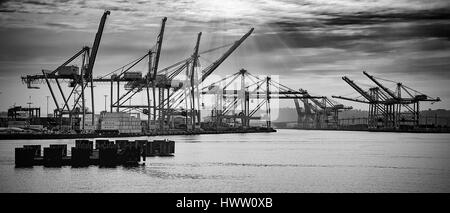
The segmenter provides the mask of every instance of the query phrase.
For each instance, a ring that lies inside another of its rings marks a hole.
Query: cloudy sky
[[[13,104],[26,105],[31,95],[33,104],[45,108],[45,96],[51,94],[43,84],[40,90],[29,90],[20,80],[20,76],[39,73],[43,69],[54,69],[85,45],[91,46],[103,11],[110,10],[112,14],[108,17],[93,75],[100,76],[111,71],[144,54],[155,43],[161,20],[164,16],[168,17],[161,59],[161,67],[165,67],[189,56],[192,52],[198,32],[202,31],[201,51],[233,42],[254,26],[255,31],[243,44],[214,74],[224,76],[245,68],[255,74],[279,76],[280,82],[293,88],[303,88],[316,95],[345,95],[351,97],[359,96],[340,78],[345,75],[359,83],[364,88],[369,88],[370,81],[362,73],[363,69],[376,76],[401,82],[433,97],[440,97],[443,101],[432,105],[424,104],[422,108],[450,108],[450,71],[450,2],[446,0],[265,0],[153,0],[149,1],[51,0],[29,0],[0,1],[0,110],[4,111]],[[107,85],[98,85],[96,107],[104,109],[103,95],[108,94]],[[201,65],[206,66],[221,54],[219,53],[202,55]],[[365,109],[365,106],[338,100],[343,103]],[[145,65],[137,68],[145,71]]]

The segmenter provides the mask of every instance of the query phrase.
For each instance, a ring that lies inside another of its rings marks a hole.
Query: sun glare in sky
[[[205,18],[226,19],[232,19],[238,17],[245,16],[256,12],[256,5],[255,5],[248,1],[232,0],[225,0],[227,1],[219,0],[201,0],[194,3],[193,7],[195,8],[202,9],[199,11],[203,11],[204,14],[199,14],[205,16]]]

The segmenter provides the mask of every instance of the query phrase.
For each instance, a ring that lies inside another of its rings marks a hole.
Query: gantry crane
[[[52,71],[42,70],[42,74],[22,76],[22,82],[26,83],[29,89],[39,89],[39,87],[31,86],[36,83],[40,83],[45,80],[50,92],[56,108],[55,112],[55,116],[60,118],[60,125],[62,125],[62,119],[63,115],[68,114],[72,126],[72,118],[79,115],[81,112],[82,116],[83,129],[86,112],[85,101],[85,91],[89,83],[91,88],[91,102],[92,106],[91,113],[93,117],[95,113],[94,100],[93,71],[97,54],[102,36],[107,16],[110,15],[110,11],[105,11],[102,16],[100,22],[95,38],[94,42],[91,48],[85,46],[79,51],[62,64]],[[61,88],[60,80],[64,81],[65,80],[70,81],[68,86],[73,88],[67,97]],[[61,108],[57,97],[51,85],[51,81],[57,82],[56,83],[64,104]],[[81,56],[81,72],[78,73],[80,67],[74,66],[67,66],[80,56]],[[73,108],[71,109],[68,102],[73,95],[75,99]],[[92,125],[94,125],[94,119],[92,119]],[[80,104],[80,98],[81,100],[81,107]]]
[[[363,74],[367,76],[371,80],[388,95],[385,102],[386,108],[389,112],[388,120],[394,128],[399,128],[400,123],[407,121],[414,123],[412,124],[418,127],[420,118],[420,110],[419,105],[421,101],[436,102],[440,101],[440,97],[434,98],[430,97],[422,93],[412,89],[406,86],[399,82],[396,82],[396,92],[394,92],[380,83],[377,79],[384,80],[373,76],[364,71],[363,70]],[[403,108],[407,110],[407,113],[403,113],[406,115],[408,114],[412,115],[410,119],[406,119],[402,114]],[[409,97],[402,97],[402,91],[406,92]],[[411,93],[417,93],[414,95]],[[409,105],[413,105],[412,107]]]
[[[201,119],[200,108],[200,91],[198,86],[207,78],[231,55],[251,34],[255,30],[252,28],[239,39],[230,44],[204,51],[199,53],[199,49],[201,33],[198,34],[196,45],[194,49],[194,53],[191,57],[176,64],[163,71],[171,69],[174,70],[168,74],[169,78],[172,79],[179,75],[184,70],[186,71],[185,82],[181,90],[176,90],[168,95],[163,104],[158,107],[164,109],[169,116],[176,115],[186,115],[187,129],[194,129],[199,127]],[[198,60],[202,54],[208,53],[229,46],[230,46],[226,52],[199,73],[195,69],[199,67]],[[185,103],[185,108],[179,108],[182,103]],[[165,119],[170,121],[170,118]]]
[[[198,108],[198,84],[209,76],[252,32],[253,28],[241,38],[233,43],[201,52],[199,51],[201,32],[197,35],[197,39],[193,54],[187,58],[163,69],[158,70],[158,66],[165,24],[167,18],[162,19],[161,29],[155,46],[143,56],[99,78],[94,79],[95,82],[111,82],[111,111],[116,107],[116,111],[125,110],[123,111],[135,110],[148,115],[148,129],[150,129],[150,121],[152,120],[155,125],[158,123],[159,130],[163,130],[168,129],[168,125],[172,115],[177,113],[173,106],[174,100],[191,102],[189,116],[192,124],[194,125],[200,121],[200,116]],[[206,68],[202,70],[201,80],[196,80],[197,72],[195,71],[199,66],[198,60],[201,54],[205,54],[229,46],[231,46],[223,55]],[[126,75],[131,73],[132,68],[145,59],[149,58],[147,75],[133,79],[127,79]],[[126,105],[125,103],[145,88],[147,89],[147,104],[141,105]],[[126,82],[125,85],[128,91],[121,95],[119,94],[120,86],[120,82]],[[176,80],[185,69],[186,71],[186,81],[180,81]],[[113,93],[114,83],[117,83],[117,99],[113,102]],[[153,94],[152,99],[150,96],[150,87]],[[185,90],[189,92],[184,93]]]
[[[315,128],[325,128],[329,129],[332,128],[336,129],[339,125],[339,113],[343,110],[349,110],[353,108],[336,102],[325,96],[321,96],[323,97],[308,99],[300,99],[303,101],[305,109],[305,113],[301,113],[299,107],[298,100],[295,104],[297,110],[297,114],[303,115],[303,120],[299,120],[299,125],[303,125],[304,127]],[[306,91],[303,97],[308,97],[311,95]],[[311,101],[312,103],[308,102]]]
[[[214,102],[215,103],[211,110],[211,122],[213,127],[217,127],[222,125],[224,119],[230,121],[236,125],[236,120],[240,118],[242,127],[249,127],[249,121],[253,119],[261,119],[261,117],[253,115],[265,105],[266,123],[267,127],[271,128],[270,113],[271,113],[270,104],[270,99],[292,99],[296,104],[297,112],[300,112],[300,107],[298,101],[322,99],[326,100],[324,96],[312,96],[308,94],[306,90],[301,89],[295,90],[272,80],[271,77],[260,78],[250,73],[244,69],[242,69],[238,72],[202,88],[202,95],[214,95],[216,99]],[[240,89],[229,89],[227,88],[235,82],[240,83]],[[321,109],[311,104],[308,107],[315,107],[315,110],[319,111]],[[256,101],[254,108],[250,108],[250,103],[252,103]],[[344,109],[343,105],[332,109],[343,109]],[[237,107],[240,107],[241,111],[236,113]],[[327,110],[332,108],[326,106],[322,107]],[[302,114],[298,113],[299,119]],[[247,84],[247,82],[251,82],[251,84]]]
[[[383,100],[380,100],[380,95],[378,94],[379,90],[375,87],[369,89],[369,91],[366,91],[360,87],[353,81],[348,78],[348,77],[345,76],[341,78],[367,100],[362,100],[349,98],[340,96],[333,96],[331,97],[335,98],[352,101],[369,104],[369,108],[368,123],[369,128],[372,128],[377,126],[379,122],[383,120],[383,118],[387,116],[385,108],[381,105],[384,103]]]
[[[161,93],[161,86],[153,83],[159,79],[157,74],[159,65],[159,61],[161,52],[166,21],[168,17],[164,17],[162,20],[160,31],[157,37],[156,44],[142,56],[135,60],[103,76],[94,79],[94,82],[106,82],[110,83],[110,112],[112,112],[115,107],[117,113],[122,109],[136,109],[143,111],[150,112],[152,107],[156,110],[156,104],[154,101],[152,106],[151,100],[157,100],[156,99],[156,92],[158,88]],[[125,103],[138,93],[144,89],[146,89],[147,95],[147,104],[138,106],[126,105]],[[148,57],[148,71],[144,77],[141,72],[132,72],[131,69],[141,62]],[[124,87],[128,91],[121,95],[120,92],[120,86],[121,82],[124,82]],[[117,87],[116,92],[116,100],[114,100],[114,84],[115,82]],[[147,128],[150,128],[150,117],[148,119]],[[152,90],[152,99],[150,97],[150,87]],[[150,113],[147,113],[150,116]]]
[[[424,94],[404,85],[401,83],[379,78],[369,74],[363,70],[363,74],[366,76],[378,86],[370,88],[368,92],[365,91],[358,86],[352,81],[345,77],[342,78],[367,100],[362,100],[338,96],[333,96],[333,97],[351,101],[369,104],[368,128],[389,128],[398,129],[402,127],[413,128],[419,128],[420,112],[419,103],[422,101],[436,102],[440,101],[440,97],[432,98]],[[395,83],[397,87],[395,92],[383,85],[379,80],[389,81]],[[408,97],[402,97],[402,90],[406,93]],[[406,109],[405,113],[403,109]]]

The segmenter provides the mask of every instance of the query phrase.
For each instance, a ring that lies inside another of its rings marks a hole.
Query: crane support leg
[[[60,110],[59,105],[57,101],[54,93],[50,83],[47,77],[47,75],[43,70],[42,72],[43,74],[47,84],[50,91],[56,107],[58,111]]]

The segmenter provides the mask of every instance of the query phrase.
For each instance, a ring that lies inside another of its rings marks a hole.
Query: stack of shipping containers
[[[120,134],[121,133],[142,133],[142,129],[141,122],[139,114],[133,114],[136,116],[132,116],[132,114],[123,112],[103,112],[101,118],[101,130],[118,130]]]
[[[89,132],[93,132],[98,129],[99,129],[99,125],[100,115],[96,114],[94,117],[94,125],[92,125],[92,114],[87,114],[85,117],[85,131]],[[80,123],[80,128],[81,130],[82,121]]]

